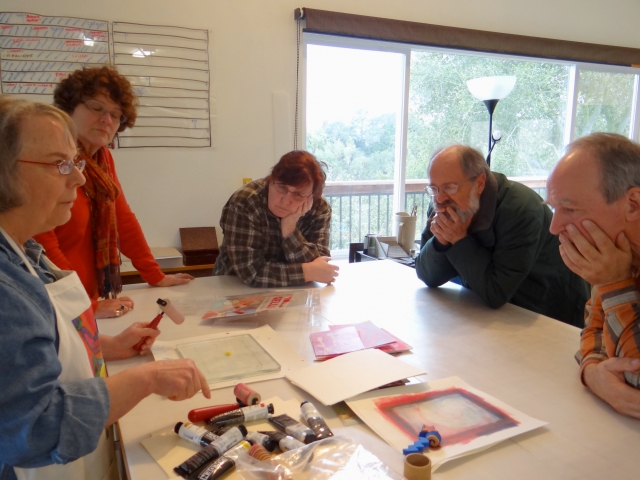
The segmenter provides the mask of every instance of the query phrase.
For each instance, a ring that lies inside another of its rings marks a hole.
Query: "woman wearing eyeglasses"
[[[124,359],[147,353],[159,332],[136,322],[114,337],[99,334],[87,292],[75,272],[57,269],[43,254],[42,247],[31,238],[36,234],[52,229],[68,221],[85,179],[82,173],[84,159],[77,159],[74,125],[68,116],[51,105],[31,102],[11,96],[0,96],[0,480],[105,480],[113,464],[113,448],[107,440],[105,429],[124,415],[145,397],[153,393],[175,400],[190,398],[200,391],[209,399],[210,393],[205,377],[190,359],[147,362],[106,378],[104,361]],[[141,353],[132,348],[146,336]]]
[[[258,287],[278,287],[304,284],[310,281],[332,283],[337,276],[338,267],[327,263],[330,259],[329,243],[331,208],[322,195],[326,177],[322,164],[311,154],[305,151],[293,151],[284,155],[274,167],[268,177],[247,184],[233,194],[223,209],[220,223],[224,237],[214,269],[214,275],[237,275],[246,284]]]
[[[186,274],[164,275],[151,253],[139,224],[127,202],[117,176],[112,155],[107,147],[118,133],[135,124],[137,99],[128,80],[112,68],[106,66],[99,68],[85,68],[74,72],[61,82],[54,92],[54,103],[71,116],[78,135],[78,158],[87,162],[84,172],[87,182],[78,190],[78,199],[73,206],[71,221],[51,231],[37,236],[36,240],[43,245],[49,257],[58,267],[76,271],[90,296],[96,318],[105,318],[123,315],[133,308],[133,301],[127,296],[117,297],[122,289],[120,274],[120,252],[132,260],[135,267],[149,284],[163,287],[188,283],[193,277]]]

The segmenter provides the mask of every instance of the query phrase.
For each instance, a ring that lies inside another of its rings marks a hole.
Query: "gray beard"
[[[450,201],[441,204],[434,201],[434,207],[437,209],[443,209],[447,207],[452,207],[461,220],[465,224],[467,220],[472,217],[476,214],[480,207],[479,201],[480,197],[477,193],[477,186],[474,186],[469,195],[469,199],[468,201],[469,207],[467,210],[463,210],[454,203]]]

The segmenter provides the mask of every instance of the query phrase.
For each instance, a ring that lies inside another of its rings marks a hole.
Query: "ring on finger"
[[[118,317],[122,314],[122,311],[120,310],[115,310],[115,316]]]

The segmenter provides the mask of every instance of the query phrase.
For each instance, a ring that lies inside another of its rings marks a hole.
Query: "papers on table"
[[[303,307],[311,306],[311,290],[293,290],[291,291],[267,291],[252,293],[252,294],[224,296],[216,299],[213,306],[203,315],[202,319],[207,319],[211,318],[218,319],[229,317],[233,317],[256,314],[265,311],[270,311],[281,310],[286,308]]]
[[[367,349],[350,353],[304,368],[286,374],[286,378],[296,385],[305,390],[326,405],[330,405],[395,381],[414,376],[425,374],[424,370],[412,366],[401,360],[375,349]]]
[[[434,470],[445,462],[489,447],[504,440],[546,425],[546,422],[532,418],[496,399],[472,387],[457,377],[451,377],[416,385],[385,389],[365,393],[346,402],[356,415],[389,444],[400,452],[416,441],[421,428],[425,425],[438,431],[442,437],[441,447],[437,449],[430,449],[427,454],[431,460]]]
[[[383,329],[379,328],[371,322],[363,322],[354,324],[342,325],[329,325],[329,331],[317,332],[310,334],[311,340],[317,360],[325,360],[342,354],[369,348],[377,348],[387,353],[400,353],[411,349],[412,347]]]

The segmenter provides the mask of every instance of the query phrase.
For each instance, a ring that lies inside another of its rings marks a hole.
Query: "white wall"
[[[308,0],[301,2],[286,0],[54,0],[2,0],[0,10],[155,24],[205,28],[210,31],[211,97],[214,114],[214,147],[199,149],[123,149],[115,152],[117,170],[128,199],[141,223],[150,246],[179,246],[178,227],[218,225],[221,210],[229,195],[240,186],[243,177],[261,178],[275,162],[272,92],[288,92],[293,117],[295,82],[296,27],[293,15],[294,8],[305,7],[492,31],[640,48],[637,23],[640,18],[640,2],[636,0],[441,0]]]

